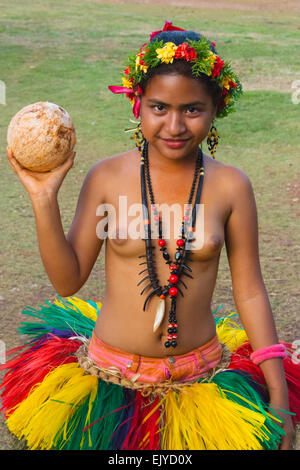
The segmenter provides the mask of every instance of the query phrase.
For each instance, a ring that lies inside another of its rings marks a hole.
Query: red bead
[[[174,327],[178,327],[178,324],[176,323],[172,325]]]
[[[174,325],[169,323],[168,326],[168,328],[172,328]]]
[[[162,247],[166,245],[166,241],[164,239],[160,239],[158,242],[158,244],[161,248]]]
[[[173,334],[175,335],[172,335],[172,339],[176,339],[177,338],[177,334]]]
[[[178,276],[173,274],[173,275],[170,276],[169,280],[172,284],[176,284],[177,283],[179,278],[178,277]]]
[[[172,296],[176,296],[178,293],[178,289],[175,287],[171,287],[169,290],[169,294]]]
[[[182,247],[184,244],[184,240],[182,239],[178,239],[177,242],[177,246]]]
[[[171,270],[177,270],[178,268],[178,266],[176,265],[170,265],[169,268]]]
[[[171,340],[172,339],[172,335],[167,335],[167,339]]]

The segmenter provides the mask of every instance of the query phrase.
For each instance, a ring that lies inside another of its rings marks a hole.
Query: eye
[[[160,104],[156,104],[158,105],[154,105],[153,107],[155,110],[160,112],[164,110],[165,109],[164,105]]]
[[[199,109],[192,106],[191,106],[187,108],[187,112],[190,114],[195,114],[201,111]]]

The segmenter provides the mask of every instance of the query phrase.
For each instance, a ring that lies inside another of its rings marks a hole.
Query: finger
[[[291,450],[292,448],[292,438],[290,434],[288,434],[284,436],[283,435],[280,446],[280,450]]]
[[[9,164],[12,170],[16,173],[17,173],[17,171],[14,165],[14,163],[10,158],[9,160]]]
[[[68,156],[69,163],[70,161],[70,166],[72,167],[74,166],[74,162],[76,154],[76,152],[72,151],[69,157]]]
[[[11,149],[8,147],[7,146],[7,150],[6,148],[7,152],[8,160],[11,161],[13,157],[13,153]]]
[[[13,152],[11,148],[9,147],[7,147],[7,154],[9,159],[11,160],[11,159],[15,160],[15,157]]]
[[[15,173],[18,173],[19,170],[17,161],[16,161],[14,157],[10,156],[9,159],[9,163],[12,169]]]
[[[9,161],[13,169],[14,170],[19,171],[19,172],[23,170],[23,168],[19,163],[15,157],[12,151],[8,146],[7,149],[7,153]]]
[[[71,161],[75,158],[76,152],[72,151],[71,151],[67,157],[65,161],[65,162],[70,161]]]
[[[71,152],[70,154],[64,162],[60,166],[53,170],[51,171],[58,173],[65,173],[72,167],[74,163],[74,159],[76,154],[76,152]]]
[[[21,173],[25,171],[26,171],[19,163],[14,157],[10,160],[10,162],[15,170],[16,170],[16,173]]]
[[[72,151],[64,163],[67,167],[70,166],[70,167],[73,166],[76,153]]]

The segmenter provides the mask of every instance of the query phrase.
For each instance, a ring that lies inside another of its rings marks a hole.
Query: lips
[[[162,139],[169,147],[174,148],[179,148],[184,146],[188,139]]]

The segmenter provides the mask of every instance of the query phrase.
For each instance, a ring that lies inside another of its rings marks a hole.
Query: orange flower
[[[196,55],[195,49],[188,46],[188,43],[185,42],[185,43],[179,45],[176,51],[175,52],[175,58],[178,59],[184,59],[188,61],[189,61],[193,60],[197,58],[197,53]]]

